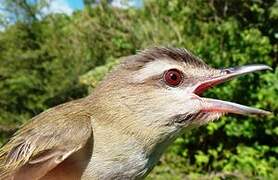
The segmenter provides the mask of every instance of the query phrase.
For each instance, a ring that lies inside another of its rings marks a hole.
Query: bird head
[[[216,85],[244,74],[260,70],[272,69],[265,65],[249,65],[245,66],[221,69],[216,69],[209,66],[185,49],[167,48],[160,48],[156,47],[142,51],[135,55],[124,58],[123,62],[108,76],[96,90],[94,96],[99,98],[98,109],[106,112],[104,119],[110,119],[109,123],[119,124],[119,128],[137,135],[144,134],[145,139],[154,139],[162,142],[168,139],[173,139],[189,127],[195,127],[205,124],[218,118],[227,113],[246,115],[266,115],[270,112],[226,101],[201,97],[202,93],[208,89]]]

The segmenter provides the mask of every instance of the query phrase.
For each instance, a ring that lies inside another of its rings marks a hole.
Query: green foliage
[[[92,70],[88,72],[80,77],[80,82],[83,84],[87,85],[91,91],[93,90],[104,77],[113,67],[119,63],[117,60],[113,59],[114,60],[107,61],[109,62],[104,65],[98,66],[96,67]]]
[[[168,45],[188,48],[214,67],[228,67],[256,63],[267,64],[273,67],[273,72],[266,72],[260,75],[256,73],[242,77],[208,91],[205,96],[232,101],[265,109],[270,109],[274,115],[267,117],[252,117],[228,116],[200,128],[188,132],[176,141],[162,158],[159,164],[150,175],[148,179],[237,179],[252,178],[277,179],[278,162],[277,158],[278,152],[277,140],[278,132],[278,102],[277,31],[277,1],[246,1],[242,0],[228,1],[217,0],[213,1],[185,1],[181,0],[161,1],[147,0],[143,9],[120,9],[114,8],[103,2],[94,7],[88,6],[83,10],[76,12],[71,16],[59,14],[48,15],[40,20],[32,21],[18,21],[0,33],[0,120],[1,139],[5,140],[13,127],[21,124],[33,116],[48,108],[66,101],[86,95],[88,87],[92,90],[108,71],[116,64],[119,57],[134,54],[137,50],[156,45]]]

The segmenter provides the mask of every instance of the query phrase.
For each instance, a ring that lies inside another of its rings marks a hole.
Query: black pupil
[[[177,75],[175,73],[171,73],[170,76],[173,81],[176,81],[177,79]]]

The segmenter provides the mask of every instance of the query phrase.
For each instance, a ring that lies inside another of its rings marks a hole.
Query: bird
[[[260,64],[239,66],[231,68],[213,68],[185,48],[163,47],[152,47],[139,51],[132,55],[121,58],[121,61],[88,96],[53,107],[35,116],[22,126],[0,150],[0,180],[73,180],[104,179],[143,179],[148,175],[157,163],[167,147],[178,137],[185,132],[213,121],[228,113],[244,115],[269,115],[269,111],[254,108],[227,101],[203,97],[203,92],[223,82],[248,73],[261,70],[271,70],[269,66]]]

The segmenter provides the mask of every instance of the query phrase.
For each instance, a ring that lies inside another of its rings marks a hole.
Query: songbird
[[[0,149],[0,179],[15,180],[31,180],[35,179],[50,180],[125,179],[143,179],[151,171],[165,150],[179,135],[193,127],[198,127],[216,119],[227,113],[232,113],[244,115],[266,115],[270,112],[225,101],[202,97],[202,93],[209,88],[240,75],[260,70],[272,69],[265,65],[250,65],[232,68],[216,69],[209,66],[200,59],[185,49],[162,47],[153,47],[124,58],[120,64],[99,84],[91,94],[84,98],[65,103],[49,109],[34,117],[18,130],[10,140]]]

